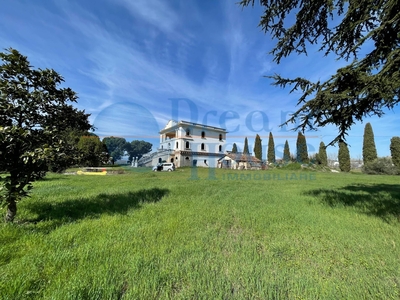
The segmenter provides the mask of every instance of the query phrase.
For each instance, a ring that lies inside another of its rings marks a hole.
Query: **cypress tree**
[[[262,160],[262,141],[259,135],[257,134],[255,139],[254,152],[255,157],[261,160]]]
[[[244,147],[243,154],[249,154],[250,152],[249,153],[248,140],[246,136],[244,143]]]
[[[340,141],[339,144],[339,151],[338,155],[339,165],[340,170],[344,172],[349,172],[351,167],[350,162],[350,156],[347,144],[342,141]]]
[[[297,162],[302,163],[308,163],[309,160],[308,155],[306,139],[304,135],[300,132],[299,131],[296,145],[296,151],[297,149],[296,158]]]
[[[285,142],[283,155],[283,159],[285,162],[289,162],[290,160],[290,151],[288,141],[286,140]]]
[[[273,136],[271,132],[270,132],[269,136],[268,147],[267,159],[269,163],[275,163],[276,159],[275,158],[275,149]]]
[[[372,127],[370,123],[367,123],[365,126],[363,140],[363,151],[362,149],[363,157],[363,161],[364,165],[377,159],[377,154]]]
[[[394,137],[391,139],[390,148],[392,160],[392,163],[398,168],[400,168],[400,137]]]
[[[238,151],[236,143],[234,143],[232,149],[231,153],[232,152],[233,153],[237,153]]]
[[[321,141],[319,148],[318,157],[318,159],[319,163],[323,166],[327,166],[328,164],[326,149],[325,144]]]

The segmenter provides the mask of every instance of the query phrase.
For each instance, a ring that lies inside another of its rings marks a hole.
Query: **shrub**
[[[286,163],[281,166],[282,169],[289,170],[301,170],[302,168],[300,163],[296,162],[292,163]]]
[[[362,167],[362,172],[367,174],[384,175],[395,175],[399,174],[397,167],[393,165],[392,160],[389,158],[378,158],[366,164]]]

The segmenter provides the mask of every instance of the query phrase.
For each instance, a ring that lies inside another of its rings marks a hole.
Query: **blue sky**
[[[102,137],[111,135],[124,137],[128,140],[143,139],[153,143],[153,149],[158,146],[158,131],[164,127],[169,119],[180,119],[228,129],[228,151],[234,142],[241,148],[246,136],[252,149],[256,133],[262,137],[265,156],[269,132],[273,132],[278,158],[287,138],[291,152],[295,152],[297,133],[280,127],[290,113],[295,111],[298,94],[289,94],[289,90],[272,86],[271,81],[263,76],[278,73],[285,77],[302,76],[312,80],[325,80],[339,67],[345,64],[311,49],[308,57],[292,55],[276,65],[268,53],[274,45],[269,36],[264,34],[258,26],[262,11],[259,6],[243,9],[236,4],[236,0],[215,1],[187,0],[69,0],[44,0],[40,1],[14,0],[2,4],[0,12],[0,45],[2,49],[12,47],[26,55],[35,68],[53,68],[65,78],[65,84],[78,93],[79,98],[77,107],[91,114],[90,119],[97,129],[95,133]],[[362,140],[365,123],[370,122],[373,128],[379,157],[390,155],[389,145],[391,137],[400,135],[399,107],[380,118],[371,117],[353,127],[347,139],[352,158],[362,158]],[[310,153],[317,151],[321,140],[327,144],[337,135],[335,127],[325,127],[315,131],[305,132]],[[328,147],[328,156],[337,154],[337,148]]]

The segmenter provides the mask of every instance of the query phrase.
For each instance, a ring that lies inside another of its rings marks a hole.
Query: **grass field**
[[[400,188],[398,176],[369,176],[362,174],[345,174],[283,170],[247,171],[193,169],[179,169],[175,172],[154,172],[140,169],[127,169],[125,174],[100,176],[49,175],[45,180],[37,182],[30,198],[20,203],[16,223],[0,225],[0,299],[400,299]]]

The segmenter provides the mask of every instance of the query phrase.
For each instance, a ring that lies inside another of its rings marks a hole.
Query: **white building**
[[[217,167],[219,159],[224,156],[227,133],[225,129],[211,126],[184,121],[178,121],[170,120],[166,126],[159,132],[160,136],[160,144],[157,151],[143,157],[139,162],[140,165],[155,165],[160,162],[174,162],[176,167],[188,166],[209,167]]]

